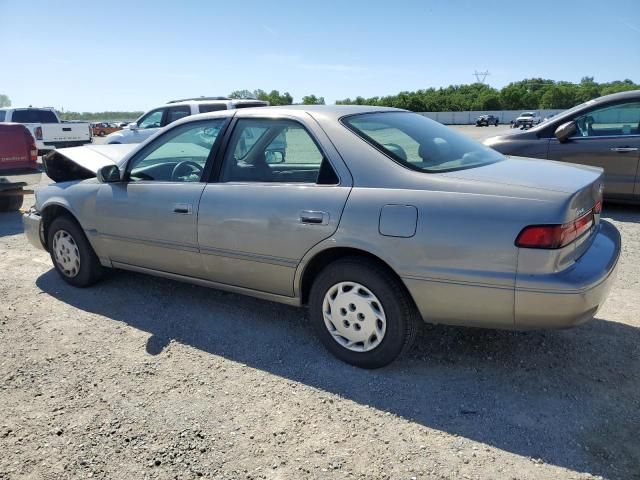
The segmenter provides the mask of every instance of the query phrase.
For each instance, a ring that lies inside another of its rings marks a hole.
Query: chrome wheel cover
[[[78,247],[73,237],[66,230],[59,230],[55,232],[53,239],[52,249],[56,263],[62,273],[67,277],[72,278],[78,275],[80,268],[80,256]]]
[[[323,303],[323,315],[325,326],[336,342],[343,347],[354,352],[367,352],[377,347],[383,339],[386,331],[386,317],[382,304],[378,299],[367,287],[355,282],[340,282],[328,289],[325,295]]]

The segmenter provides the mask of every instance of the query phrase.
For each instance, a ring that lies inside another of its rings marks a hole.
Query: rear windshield
[[[426,172],[443,172],[477,167],[503,160],[503,155],[443,125],[418,114],[407,112],[379,112],[354,115],[343,118],[342,122],[357,135],[402,165],[411,169]]]
[[[30,110],[14,110],[12,117],[12,121],[19,123],[58,123],[58,120],[55,115],[52,111],[48,110],[28,109]]]

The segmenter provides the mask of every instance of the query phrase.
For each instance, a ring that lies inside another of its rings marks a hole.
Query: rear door
[[[351,178],[344,174],[341,179],[336,172],[337,154],[328,143],[322,146],[318,139],[323,133],[312,125],[304,125],[292,119],[238,118],[226,148],[217,181],[206,186],[200,203],[198,226],[198,239],[206,278],[212,281],[292,297],[296,268],[306,252],[319,242],[331,236],[337,228],[351,185]]]
[[[633,195],[636,187],[638,168],[640,160],[640,102],[635,101],[600,107],[582,114],[574,119],[578,128],[576,135],[563,144],[551,137],[548,153],[549,159],[600,167],[604,168],[605,188],[605,195],[624,198]]]

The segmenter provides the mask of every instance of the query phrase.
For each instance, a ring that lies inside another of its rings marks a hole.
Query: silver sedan
[[[602,169],[504,156],[420,115],[396,109],[353,106],[317,107],[273,107],[218,112],[188,117],[172,124],[141,145],[89,146],[57,150],[43,160],[49,176],[56,182],[36,191],[36,205],[24,216],[25,232],[33,244],[48,250],[61,279],[80,288],[96,283],[110,268],[133,270],[309,308],[309,316],[323,345],[339,358],[360,367],[373,368],[385,365],[410,348],[421,322],[513,329],[570,327],[590,319],[604,301],[614,277],[620,250],[620,233],[599,217],[602,206]]]

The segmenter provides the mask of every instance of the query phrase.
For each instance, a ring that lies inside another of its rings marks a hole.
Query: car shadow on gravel
[[[22,216],[21,212],[5,212],[0,214],[0,237],[15,235],[23,233]]]
[[[602,214],[602,218],[607,219],[611,219],[622,222],[631,223],[640,223],[640,205],[622,204],[607,204],[603,210]]]
[[[612,478],[636,478],[640,468],[640,446],[637,434],[640,429],[639,328],[599,318],[572,330],[523,333],[452,327],[424,327],[410,356],[375,372],[358,369],[335,360],[319,344],[306,320],[303,310],[224,292],[126,272],[115,272],[95,288],[78,290],[66,285],[52,269],[38,278],[37,285],[44,292],[83,311],[95,313],[151,334],[145,348],[150,355],[161,355],[171,342],[178,342],[357,402],[439,431],[454,434],[542,462]]]

